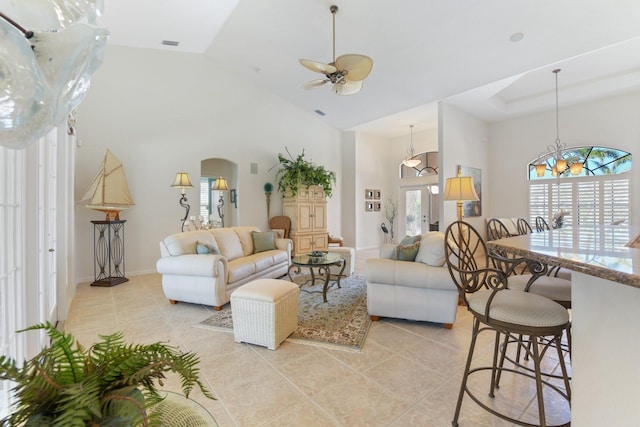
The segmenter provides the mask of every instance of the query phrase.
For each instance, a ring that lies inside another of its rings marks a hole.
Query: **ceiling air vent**
[[[164,40],[160,43],[163,45],[170,46],[178,46],[179,44],[179,42],[178,41]]]

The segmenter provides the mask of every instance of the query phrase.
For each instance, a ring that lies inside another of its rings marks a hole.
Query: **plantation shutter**
[[[614,179],[603,182],[603,199],[607,202],[603,204],[603,223],[612,223],[623,220],[628,221],[630,217],[630,202],[629,195],[630,191],[629,186],[629,179]]]
[[[208,220],[210,212],[209,210],[210,202],[209,197],[210,193],[209,189],[210,187],[209,178],[205,177],[200,177],[200,194],[199,215],[202,216],[206,223]]]
[[[553,215],[562,210],[570,213],[564,219],[564,226],[587,224],[608,224],[624,222],[629,223],[631,214],[630,203],[630,179],[623,174],[582,177],[558,182],[558,180],[530,181],[529,194],[529,214],[531,221],[535,223],[535,217],[542,216],[551,226]]]

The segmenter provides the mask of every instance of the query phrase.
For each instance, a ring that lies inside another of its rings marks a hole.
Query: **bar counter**
[[[640,340],[638,336],[640,329],[640,228],[621,225],[607,226],[570,227],[487,242],[488,248],[499,248],[507,252],[571,270],[572,286],[572,425],[582,427],[613,425],[627,426],[640,425]]]

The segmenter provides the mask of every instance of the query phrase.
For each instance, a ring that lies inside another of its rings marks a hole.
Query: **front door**
[[[404,235],[412,236],[427,233],[438,221],[438,195],[433,188],[438,186],[426,185],[411,186],[403,188],[402,194],[404,201],[403,205],[404,211]]]

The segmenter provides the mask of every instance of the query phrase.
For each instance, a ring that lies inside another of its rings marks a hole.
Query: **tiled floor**
[[[201,376],[219,400],[209,401],[198,392],[190,395],[212,413],[219,426],[450,426],[453,415],[470,338],[471,318],[461,306],[453,329],[447,330],[436,324],[386,319],[373,323],[361,354],[284,342],[276,352],[252,345],[234,343],[232,334],[200,329],[193,326],[210,315],[212,308],[184,303],[170,305],[163,295],[160,275],[130,277],[130,282],[110,288],[91,287],[87,284],[79,285],[65,327],[84,345],[91,344],[98,334],[123,330],[128,341],[140,343],[163,341],[200,355]],[[505,378],[493,404],[530,423],[536,411],[533,386]],[[489,414],[465,396],[459,426],[504,426],[511,425]],[[555,422],[569,420],[569,406],[551,392],[547,406],[549,419]],[[480,342],[482,351],[476,359],[484,362],[491,356],[492,338],[487,335]],[[356,273],[364,273],[365,258],[376,255],[376,250],[357,253]],[[482,396],[486,395],[488,380],[474,380],[470,384]],[[174,377],[164,387],[178,391],[179,386]],[[550,369],[557,369],[557,360],[549,359]]]

